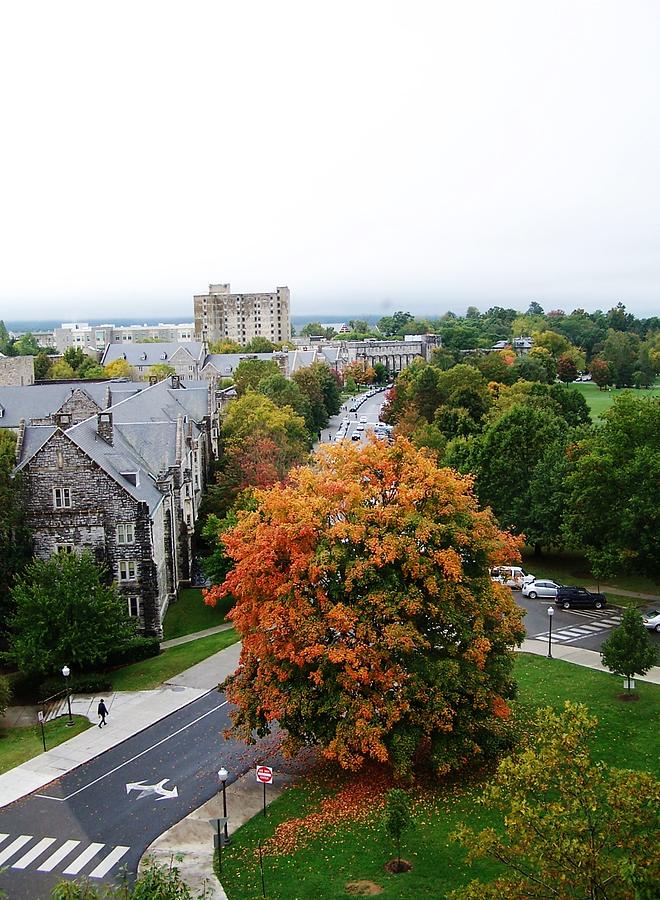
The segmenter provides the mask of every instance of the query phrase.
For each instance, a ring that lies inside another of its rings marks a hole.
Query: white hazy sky
[[[429,0],[212,2],[208,1],[4,2],[0,16],[0,180],[0,319],[192,315],[192,296],[213,281],[229,281],[235,291],[264,290],[288,284],[294,313],[381,313],[401,308],[428,314],[494,304],[524,308],[534,298],[547,308],[608,308],[619,299],[640,316],[657,313],[660,278],[660,4],[655,0]]]

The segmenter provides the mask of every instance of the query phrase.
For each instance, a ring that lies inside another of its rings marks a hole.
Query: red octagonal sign
[[[273,784],[273,769],[270,767],[264,765],[256,766],[256,778],[259,783],[266,784]]]

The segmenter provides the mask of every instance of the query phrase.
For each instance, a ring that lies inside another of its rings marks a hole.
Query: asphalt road
[[[258,763],[279,763],[273,738],[252,747],[223,739],[221,732],[229,724],[228,705],[223,695],[213,691],[32,795],[0,810],[0,887],[10,900],[41,900],[49,897],[53,886],[63,878],[88,877],[95,884],[119,879],[122,867],[133,874],[144,851],[156,837],[218,792],[217,769],[223,764],[230,773],[228,784]],[[159,790],[126,787],[141,781],[145,787],[158,785],[166,778]],[[176,786],[176,796],[168,795]]]

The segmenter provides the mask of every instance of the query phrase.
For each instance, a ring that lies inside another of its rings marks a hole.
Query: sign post
[[[263,785],[263,813],[266,817],[266,784],[273,784],[273,768],[263,765],[258,765],[256,768],[256,780]]]
[[[224,842],[224,838],[223,829],[226,825],[228,820],[226,817],[222,817],[215,819],[210,819],[209,824],[214,828],[216,832],[214,835],[214,849],[217,849],[218,853],[219,874],[222,875],[222,849]]]
[[[42,740],[44,752],[47,750],[46,745],[45,737],[44,720],[44,714],[42,710],[39,710],[37,714],[39,724],[40,724]]]

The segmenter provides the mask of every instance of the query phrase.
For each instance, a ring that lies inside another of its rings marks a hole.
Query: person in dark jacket
[[[108,711],[103,699],[101,699],[98,705],[98,714],[100,718],[99,727],[100,728],[107,724],[106,721],[106,716],[108,715]]]

